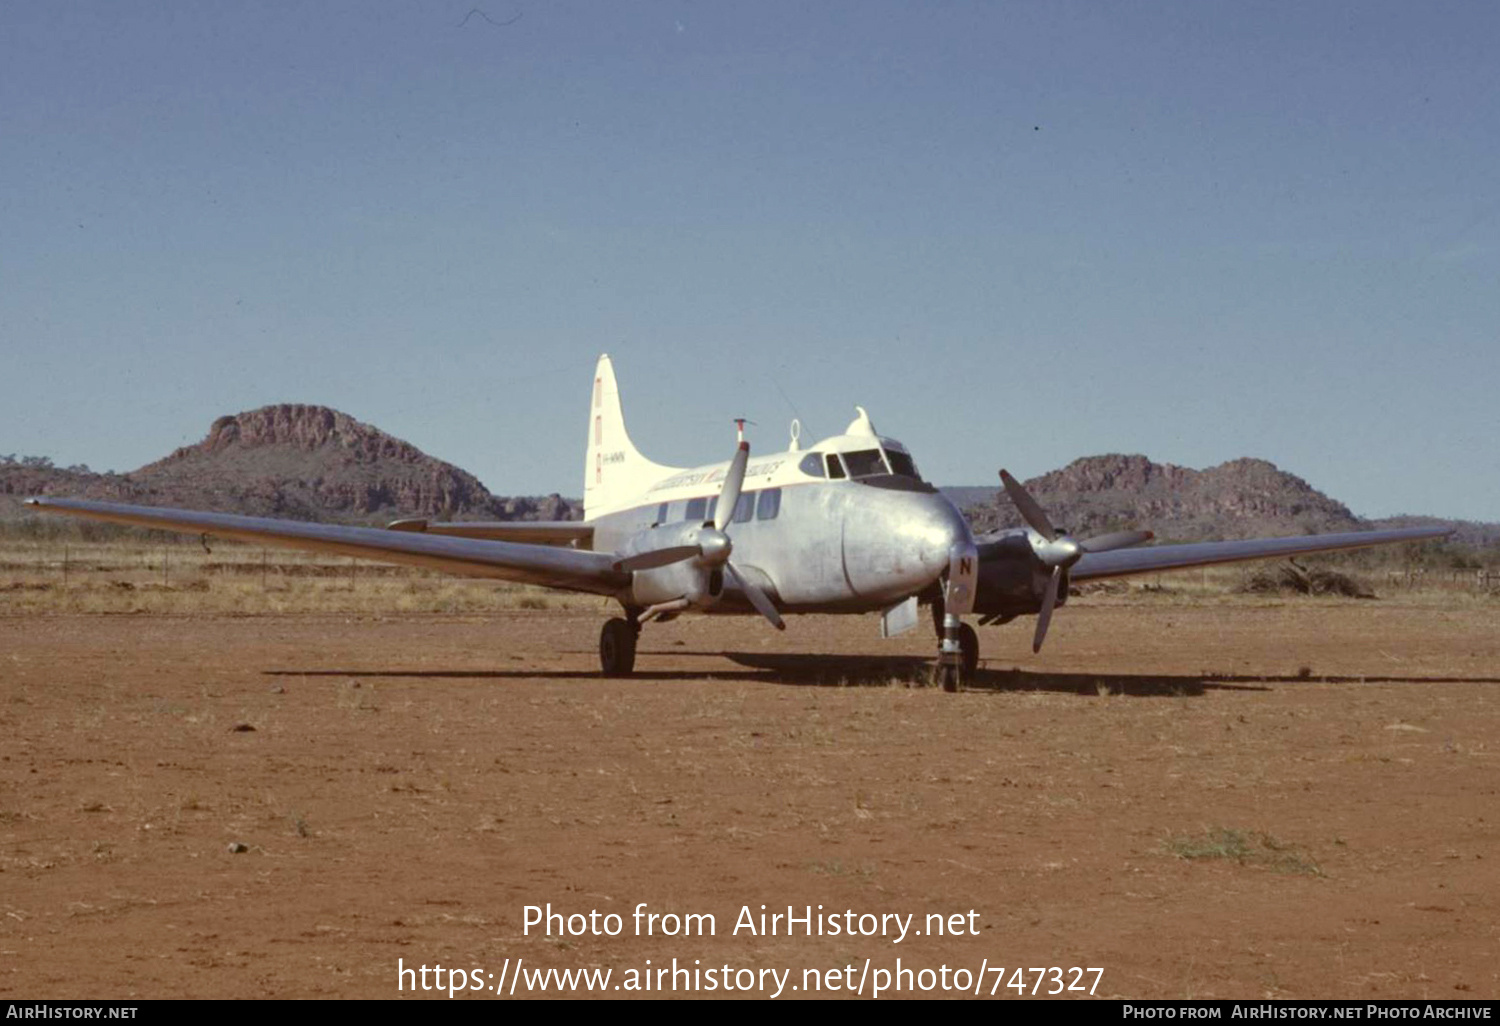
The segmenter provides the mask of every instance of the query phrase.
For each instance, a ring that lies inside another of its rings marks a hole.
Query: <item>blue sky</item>
[[[841,430],[858,402],[942,484],[989,484],[1001,465],[1025,479],[1084,455],[1122,450],[1199,468],[1248,454],[1272,460],[1368,516],[1408,511],[1500,521],[1500,60],[1500,6],[1478,3],[602,3],[458,2],[0,4],[0,449],[126,471],[202,437],[213,417],[280,401],[330,404],[477,474],[496,493],[580,492],[588,385],[597,353],[614,355],[632,435],[653,459],[686,465],[729,456],[735,416],[750,416],[757,450],[782,448],[794,412],[811,438]]]

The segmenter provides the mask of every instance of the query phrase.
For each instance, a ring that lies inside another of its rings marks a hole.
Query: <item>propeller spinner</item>
[[[1087,553],[1108,551],[1132,546],[1151,540],[1155,535],[1150,531],[1134,531],[1114,532],[1077,541],[1053,526],[1040,506],[1014,477],[1002,468],[1000,475],[1005,490],[1029,526],[1045,539],[1044,544],[1033,547],[1037,558],[1052,570],[1039,610],[1032,651],[1038,653],[1045,639],[1064,573]]]

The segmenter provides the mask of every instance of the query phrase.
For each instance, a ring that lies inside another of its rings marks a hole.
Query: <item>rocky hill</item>
[[[379,524],[403,515],[462,520],[578,519],[582,507],[556,495],[538,498],[493,496],[476,477],[346,414],[322,406],[282,404],[217,419],[202,442],[179,449],[163,459],[126,474],[96,474],[84,468],[57,469],[35,459],[0,465],[0,516],[19,513],[19,500],[27,495],[46,494],[329,522]]]
[[[559,497],[506,497],[492,495],[476,477],[346,414],[322,406],[282,404],[217,419],[202,440],[127,474],[97,474],[85,467],[55,468],[45,459],[0,456],[0,522],[23,517],[22,497],[45,494],[331,522],[381,524],[405,515],[458,520],[557,520],[581,518],[581,503]],[[1343,531],[1382,526],[1444,525],[1456,528],[1455,544],[1480,547],[1500,545],[1500,526],[1411,516],[1366,522],[1301,479],[1259,459],[1239,459],[1203,470],[1156,463],[1144,456],[1114,454],[1084,458],[1024,483],[1056,524],[1080,536],[1129,527],[1146,527],[1168,542]],[[977,532],[1022,524],[1018,514],[996,486],[944,489],[967,513]]]
[[[1342,504],[1317,491],[1305,481],[1263,460],[1243,458],[1202,470],[1156,463],[1141,455],[1110,454],[1079,459],[1061,469],[1023,482],[1055,524],[1081,536],[1130,527],[1149,527],[1160,539],[1176,541],[1243,538],[1358,530],[1368,525]],[[1022,525],[1018,512],[1003,494],[969,507],[968,514],[977,531]]]

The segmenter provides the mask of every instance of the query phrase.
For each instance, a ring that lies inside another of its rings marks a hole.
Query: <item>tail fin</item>
[[[639,499],[652,483],[675,472],[678,469],[657,464],[642,456],[631,441],[626,430],[614,371],[609,355],[602,354],[597,364],[592,387],[584,495],[585,521],[619,509]]]

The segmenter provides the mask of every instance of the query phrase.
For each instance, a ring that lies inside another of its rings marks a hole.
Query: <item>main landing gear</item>
[[[605,623],[601,631],[599,646],[601,671],[605,677],[621,677],[629,675],[633,671],[637,641],[640,631],[639,621],[632,615],[630,618],[612,618]]]

